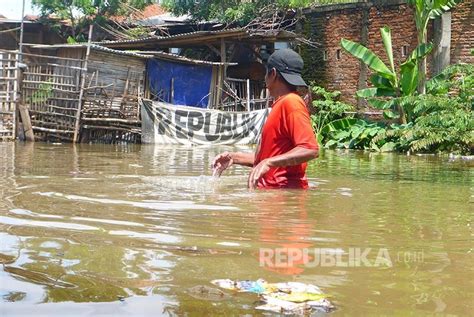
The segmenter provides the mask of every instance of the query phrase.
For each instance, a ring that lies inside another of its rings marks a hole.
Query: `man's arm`
[[[298,146],[283,154],[266,159],[269,167],[277,167],[292,166],[307,162],[318,157],[319,155],[319,149],[310,149]]]
[[[248,187],[252,189],[256,187],[259,179],[265,174],[273,167],[277,167],[292,166],[307,162],[318,157],[319,153],[319,148],[311,149],[298,146],[283,154],[276,156],[268,158],[262,161],[254,168],[252,170],[248,180]]]
[[[232,152],[230,153],[230,154],[233,160],[234,164],[242,165],[244,166],[253,167],[255,159],[255,153],[234,152]]]

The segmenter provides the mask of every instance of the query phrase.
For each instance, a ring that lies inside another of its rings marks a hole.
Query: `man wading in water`
[[[304,101],[297,93],[297,88],[301,86],[308,87],[300,75],[304,66],[302,58],[295,52],[289,49],[283,49],[275,52],[268,58],[265,80],[270,96],[274,98],[271,111],[262,129],[261,141],[255,153],[225,152],[216,156],[212,164],[214,175],[220,176],[224,170],[235,164],[253,167],[248,180],[249,189],[260,188],[299,188],[304,189],[308,188],[308,181],[305,173],[308,161],[317,157],[319,148],[310,121],[309,114]]]

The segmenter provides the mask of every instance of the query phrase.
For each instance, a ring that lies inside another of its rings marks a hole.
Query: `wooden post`
[[[22,0],[22,12],[20,28],[19,51],[17,58],[17,65],[18,69],[16,74],[17,78],[16,89],[14,89],[14,96],[13,96],[15,103],[15,107],[13,115],[14,126],[13,129],[13,139],[16,139],[18,135],[19,125],[19,119],[20,115],[19,114],[20,110],[18,105],[20,104],[18,99],[21,93],[20,92],[21,87],[19,82],[20,70],[19,68],[22,61],[23,46],[24,24],[24,22],[25,0]],[[8,83],[7,86],[8,88]],[[15,83],[14,86],[15,88]]]
[[[82,108],[82,104],[84,93],[86,79],[88,66],[88,60],[90,53],[91,43],[93,28],[93,24],[91,24],[89,28],[89,31],[88,40],[84,65],[81,72],[81,82],[79,95],[78,106],[76,114],[75,128],[74,131],[73,139],[73,143],[77,143],[79,134],[80,127],[80,123]]]
[[[224,83],[226,79],[226,64],[225,66],[226,60],[226,44],[224,40],[225,39],[221,39],[220,47],[221,53],[221,63],[223,63],[221,67],[220,68],[220,76],[218,86],[218,95],[217,93],[218,99],[218,103],[219,105],[222,101],[222,96],[224,87]]]
[[[18,59],[20,63],[22,62],[23,44],[24,26],[24,18],[25,4],[25,0],[23,0],[22,3],[22,12],[20,28],[20,32],[19,49],[19,59]]]
[[[24,133],[26,141],[33,142],[35,141],[34,134],[31,122],[28,108],[23,102],[23,98],[21,89],[23,81],[23,71],[26,65],[21,64],[18,68],[19,75],[18,76],[18,97],[16,101],[23,126]]]
[[[246,80],[247,96],[247,111],[250,111],[250,98],[251,100],[250,93],[250,79],[248,79]]]
[[[226,62],[226,44],[224,40],[225,39],[221,39],[221,48],[220,46],[221,52],[221,63],[225,64]],[[225,81],[226,75],[226,67],[224,64],[223,71],[223,78]]]

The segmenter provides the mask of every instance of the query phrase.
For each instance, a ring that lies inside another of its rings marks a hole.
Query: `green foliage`
[[[345,117],[346,113],[354,110],[353,106],[339,101],[340,93],[339,91],[331,92],[326,91],[324,88],[317,86],[311,86],[312,97],[316,99],[312,101],[312,105],[315,109],[315,113],[311,115],[311,119],[312,125],[322,145],[325,137],[323,129],[332,121]]]
[[[87,26],[92,23],[103,24],[106,22],[108,17],[118,14],[126,14],[130,7],[138,9],[144,8],[147,4],[156,3],[152,0],[32,0],[33,6],[38,7],[45,22],[53,24],[53,28],[59,30],[59,26],[54,24],[58,23],[47,18],[49,15],[54,15],[61,19],[70,21],[72,30],[70,35],[75,41],[80,42],[86,40],[87,30]]]
[[[385,110],[384,115],[388,118],[400,118],[401,123],[405,123],[412,118],[411,108],[405,106],[409,105],[406,101],[407,97],[415,95],[418,78],[418,62],[431,52],[432,48],[432,44],[423,44],[418,46],[400,66],[400,74],[397,74],[394,63],[391,34],[391,31],[387,26],[380,29],[382,39],[387,56],[390,65],[388,67],[374,52],[360,44],[351,41],[346,39],[341,39],[341,45],[345,50],[368,66],[372,70],[375,72],[371,77],[371,82],[374,87],[360,90],[356,93],[358,97],[367,99],[372,106],[376,108]]]
[[[325,130],[327,142],[323,145],[327,148],[340,148],[351,149],[374,150],[379,150],[381,149],[371,140],[376,136],[386,131],[383,125],[378,123],[369,123],[366,121],[358,119],[353,119],[349,120],[345,119],[341,119],[328,125],[329,129]]]
[[[41,83],[36,91],[28,98],[24,101],[28,104],[37,104],[46,102],[48,99],[52,97],[53,91],[53,79],[48,79],[46,83]]]
[[[166,9],[177,15],[182,15],[189,14],[194,19],[199,21],[206,20],[208,21],[213,20],[224,22],[236,22],[242,25],[246,24],[255,18],[258,17],[262,9],[269,6],[273,6],[277,9],[284,10],[291,8],[301,8],[313,5],[321,5],[339,3],[357,2],[354,0],[275,0],[255,0],[251,1],[239,0],[204,0],[200,1],[188,0],[165,0],[161,3]]]
[[[149,31],[147,28],[138,26],[140,27],[137,27],[127,30],[127,32],[126,32],[128,36],[134,39],[137,39],[149,36]]]
[[[430,19],[434,19],[439,16],[453,8],[463,0],[408,0],[407,2],[414,8],[415,14],[415,21],[417,29],[420,35],[426,37],[426,33],[428,25]],[[425,42],[419,42],[420,45]]]
[[[324,146],[328,148],[338,148],[359,149],[375,151],[425,152],[433,153],[444,152],[463,154],[473,154],[474,146],[474,65],[466,64],[458,64],[450,67],[427,83],[427,95],[407,96],[398,99],[404,103],[403,107],[409,109],[412,114],[410,123],[404,124],[395,124],[369,123],[363,120],[349,119],[340,119],[327,124],[320,132],[324,137]]]
[[[415,22],[417,30],[418,44],[421,45],[427,43],[427,33],[428,25],[430,20],[438,17],[453,8],[463,0],[408,0],[408,2],[414,9]],[[425,93],[426,69],[426,57],[422,57],[420,65],[420,75],[417,79],[418,89],[421,93]]]
[[[423,152],[447,152],[465,154],[472,154],[474,143],[474,123],[472,109],[463,104],[444,96],[423,95],[418,97],[415,102],[414,112],[416,113],[417,117],[414,122],[406,125],[393,125],[384,133],[377,136],[372,142],[376,143],[383,140],[387,141],[391,140],[396,143],[396,148],[398,151]]]
[[[77,42],[77,40],[71,36],[70,35],[67,39],[67,43],[70,44],[76,44]]]
[[[370,79],[373,87],[357,91],[358,97],[367,99],[372,106],[384,110],[385,119],[400,118],[401,124],[392,124],[388,126],[359,120],[348,125],[333,125],[327,133],[325,146],[356,149],[365,149],[383,151],[436,152],[451,152],[465,154],[472,154],[474,146],[474,65],[454,65],[428,82],[426,86],[428,94],[417,95],[417,88],[424,93],[426,71],[423,66],[425,58],[432,51],[432,45],[426,43],[426,32],[429,20],[439,16],[444,12],[448,11],[458,4],[461,0],[408,0],[409,4],[414,5],[419,45],[400,66],[400,74],[395,73],[390,29],[386,27],[380,30],[389,65],[371,51],[358,43],[343,39],[340,46],[367,65],[374,73]]]
[[[449,96],[457,98],[459,102],[473,106],[474,100],[474,65],[470,64],[456,64],[450,66],[440,74],[432,78],[427,84],[427,94]]]

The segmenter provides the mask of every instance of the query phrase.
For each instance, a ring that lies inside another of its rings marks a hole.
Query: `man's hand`
[[[224,170],[228,169],[229,167],[233,165],[234,161],[231,153],[229,152],[225,152],[216,156],[213,161],[211,165],[213,169],[213,176],[217,176],[220,177],[220,176]]]
[[[255,189],[257,186],[259,179],[263,177],[270,169],[271,167],[270,163],[268,159],[264,159],[266,160],[261,161],[258,165],[253,168],[249,176],[248,183],[248,188],[251,189]]]

